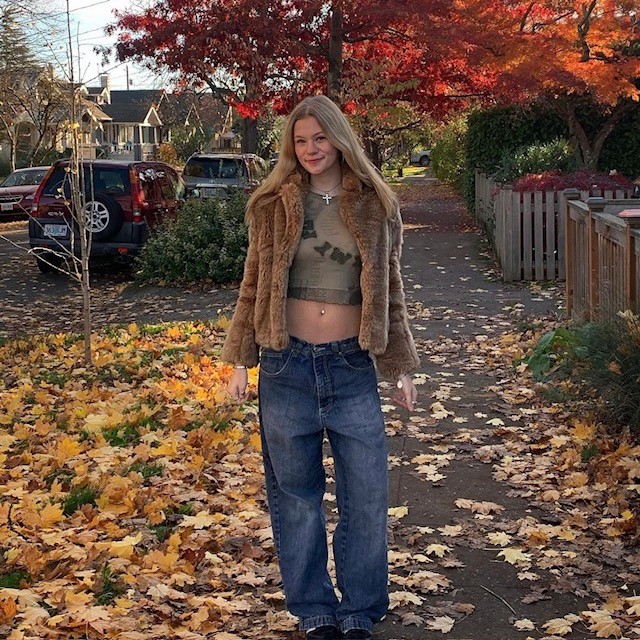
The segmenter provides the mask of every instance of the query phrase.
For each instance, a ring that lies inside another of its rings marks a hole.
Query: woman
[[[227,389],[238,401],[246,400],[247,368],[257,365],[260,348],[259,404],[264,463],[271,522],[289,611],[298,617],[308,639],[371,638],[372,626],[384,616],[388,607],[386,518],[387,514],[387,458],[384,428],[373,358],[380,374],[393,378],[399,388],[395,401],[411,411],[418,395],[408,373],[420,364],[408,324],[399,264],[402,226],[396,197],[366,156],[345,116],[327,96],[313,96],[302,101],[290,114],[281,143],[279,160],[268,178],[248,202],[249,248],[237,305],[221,357],[236,366]],[[328,551],[322,501],[325,490],[322,444],[325,430],[333,453],[339,521],[332,539],[340,601],[337,597],[327,570]]]

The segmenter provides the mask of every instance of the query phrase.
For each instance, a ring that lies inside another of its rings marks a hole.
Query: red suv
[[[110,257],[122,262],[130,262],[140,250],[152,229],[165,218],[174,216],[185,195],[185,187],[181,178],[173,168],[161,162],[145,162],[97,160],[83,163],[81,181],[84,191],[84,225],[92,232],[91,257]],[[30,245],[42,272],[49,272],[61,264],[73,241],[75,254],[79,254],[80,244],[77,235],[72,233],[72,220],[68,204],[71,197],[68,161],[60,161],[53,165],[43,180],[34,197],[29,224]]]

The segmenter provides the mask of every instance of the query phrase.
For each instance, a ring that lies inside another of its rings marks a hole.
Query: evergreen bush
[[[556,170],[562,173],[568,173],[578,168],[578,163],[575,154],[568,141],[562,138],[558,138],[549,142],[539,142],[526,146],[521,147],[513,151],[504,150],[501,161],[496,171],[492,175],[493,179],[499,182],[510,182],[515,179],[530,174],[538,174],[552,170]]]
[[[209,281],[219,284],[239,281],[242,276],[248,240],[244,218],[247,196],[242,190],[233,189],[228,199],[204,199],[194,198],[187,200],[174,220],[169,220],[162,224],[145,245],[137,260],[137,279],[142,282],[153,283],[162,282],[181,283]]]
[[[431,165],[434,175],[442,182],[451,186],[459,193],[464,192],[463,181],[466,168],[465,143],[467,132],[467,114],[461,115],[449,122],[440,134],[431,152]]]

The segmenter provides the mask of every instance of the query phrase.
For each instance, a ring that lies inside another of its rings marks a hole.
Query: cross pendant
[[[329,205],[332,198],[328,193],[325,193],[325,195],[321,198],[327,203],[325,204]]]

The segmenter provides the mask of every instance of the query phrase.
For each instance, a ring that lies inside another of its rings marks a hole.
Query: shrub
[[[463,190],[463,178],[466,167],[465,145],[467,132],[467,119],[465,114],[451,121],[443,130],[431,152],[431,164],[434,175],[442,182],[450,185],[460,194]]]
[[[164,162],[172,166],[177,166],[179,163],[178,154],[175,145],[168,143],[163,143],[158,147],[157,157],[159,161]]]
[[[531,354],[523,360],[530,368],[535,379],[547,382],[569,378],[575,391],[574,398],[587,405],[589,411],[594,411],[611,431],[618,431],[628,427],[636,436],[640,435],[640,337],[640,317],[626,311],[619,322],[611,324],[589,323],[569,328],[562,328],[544,335]]]
[[[228,200],[191,198],[184,204],[175,220],[170,220],[162,224],[144,247],[137,261],[138,270],[137,277],[141,282],[170,282],[177,283],[211,281],[220,284],[239,281],[242,276],[247,244],[247,233],[244,218],[247,196],[241,190],[233,190]]]
[[[547,171],[554,170],[564,174],[577,169],[577,160],[573,150],[566,139],[558,138],[549,142],[536,143],[518,148],[514,151],[504,151],[499,167],[492,177],[498,182],[510,182],[516,178],[530,174],[539,174]]]
[[[513,188],[517,191],[558,191],[567,188],[575,188],[591,192],[603,190],[632,189],[632,181],[620,174],[609,175],[587,169],[583,169],[566,174],[562,174],[558,171],[548,171],[541,173],[524,176],[513,181]]]

